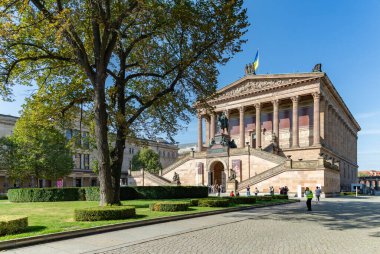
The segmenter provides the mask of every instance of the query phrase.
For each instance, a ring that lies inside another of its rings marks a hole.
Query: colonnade
[[[206,142],[208,143],[210,139],[215,137],[216,123],[216,115],[222,113],[217,111],[206,114],[198,113],[198,152],[202,151],[203,141],[202,119],[206,118],[206,130],[209,130],[206,134]],[[298,115],[299,107],[299,95],[289,98],[291,99],[292,103],[293,120],[292,125],[292,148],[299,148],[299,119]],[[320,145],[320,131],[321,133],[320,124],[320,93],[312,93],[314,106],[313,145],[316,146]],[[256,149],[261,149],[262,145],[261,135],[262,131],[261,126],[261,112],[262,106],[266,102],[260,102],[253,105],[255,108],[256,114]],[[273,107],[273,117],[272,121],[273,125],[273,133],[276,139],[279,140],[279,102],[282,100],[290,99],[288,98],[283,98],[270,101]],[[245,110],[247,107],[252,105],[242,105],[238,108],[239,114],[239,129],[240,133],[239,136],[240,140],[239,144],[239,148],[245,148],[245,126],[244,122],[245,114]],[[228,117],[230,111],[235,108],[224,110]]]

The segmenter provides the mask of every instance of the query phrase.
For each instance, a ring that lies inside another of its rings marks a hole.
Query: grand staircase
[[[162,170],[162,175],[164,175],[168,173],[178,167],[190,160],[193,158],[189,155],[186,155],[186,156],[178,160],[169,166]]]
[[[272,168],[261,173],[243,181],[238,184],[237,192],[238,191],[240,191],[244,189],[249,185],[254,185],[259,183],[270,178],[280,174],[286,171],[285,162],[283,162],[283,163]]]
[[[149,173],[150,172],[145,171],[144,173],[144,177],[156,183],[161,186],[167,185],[171,185],[171,182],[165,178],[158,175]]]

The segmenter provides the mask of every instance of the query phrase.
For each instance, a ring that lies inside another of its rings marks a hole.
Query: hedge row
[[[117,220],[129,218],[134,217],[136,214],[135,207],[129,206],[107,206],[105,207],[96,207],[80,209],[75,209],[74,212],[74,217],[75,221],[90,221],[111,220]]]
[[[232,202],[230,203],[239,204],[255,204],[257,202],[257,198],[252,196],[245,197],[239,196],[241,197],[226,197]]]
[[[183,211],[187,211],[190,204],[189,202],[157,202],[159,203],[150,204],[149,207],[151,211],[159,211],[168,212]]]
[[[198,206],[203,207],[226,207],[230,206],[231,202],[229,199],[221,198],[219,199],[200,199],[198,202]]]
[[[0,194],[0,200],[7,200],[8,199],[7,195],[3,194]]]
[[[28,224],[28,217],[22,216],[0,216],[0,236],[8,234],[12,234],[21,232],[23,231],[27,228]]]
[[[90,187],[78,188],[74,187],[72,188],[28,188],[12,189],[8,190],[8,199],[12,202],[46,202],[87,200],[88,201],[99,201],[99,187]],[[189,198],[204,198],[208,196],[208,188],[201,186],[138,186],[134,187],[121,187],[120,192],[120,196],[121,200],[142,199],[166,199]]]

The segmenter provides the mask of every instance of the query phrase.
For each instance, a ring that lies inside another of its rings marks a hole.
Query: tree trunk
[[[125,85],[121,79],[116,81],[117,93],[117,114],[120,114],[121,118],[116,119],[117,132],[115,148],[111,154],[112,160],[111,170],[112,172],[112,180],[114,188],[114,199],[113,201],[115,204],[120,203],[120,183],[123,160],[127,132],[126,123],[125,116],[126,118],[125,94]],[[122,78],[124,74],[122,71]]]
[[[105,91],[105,74],[101,72],[97,75],[96,84],[94,87],[94,101],[95,113],[94,111],[95,119],[95,131],[97,150],[96,148],[97,154],[99,175],[100,189],[100,206],[110,205],[114,204],[114,193],[111,178],[111,174],[109,152],[107,118]]]

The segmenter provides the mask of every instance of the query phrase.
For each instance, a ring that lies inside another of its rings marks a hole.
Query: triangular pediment
[[[307,74],[297,74],[291,75],[287,74],[269,75],[255,75],[247,76],[217,91],[215,95],[212,99],[212,101],[217,100],[221,100],[234,97],[241,96],[262,92],[279,88],[287,86],[295,85],[301,83],[312,81],[318,79],[322,76],[322,73],[311,73]]]

